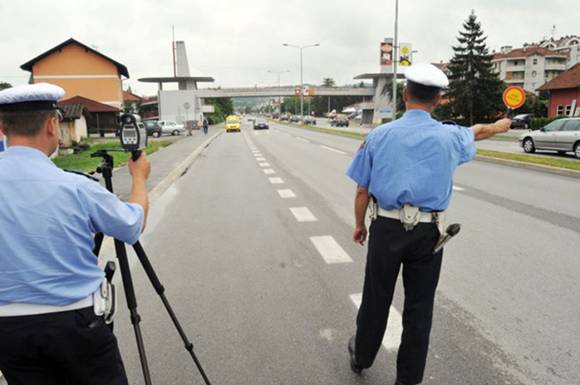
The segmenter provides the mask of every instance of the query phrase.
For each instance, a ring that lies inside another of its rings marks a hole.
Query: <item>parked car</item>
[[[147,136],[151,136],[156,138],[161,136],[162,132],[161,126],[159,125],[158,121],[154,120],[148,120],[143,122],[147,131]]]
[[[530,121],[533,117],[533,114],[520,114],[518,115],[517,115],[512,119],[512,123],[510,127],[512,129],[516,129],[521,128],[526,129],[530,128]]]
[[[185,132],[185,129],[183,124],[177,124],[176,122],[168,120],[161,120],[157,122],[159,123],[158,124],[161,128],[162,134],[179,135]]]
[[[279,119],[281,121],[289,121],[289,115],[287,114],[282,114]]]
[[[300,116],[296,115],[292,115],[289,119],[290,122],[296,123],[300,122]]]
[[[316,125],[316,119],[314,117],[310,116],[304,116],[302,123],[306,125]]]
[[[551,122],[537,131],[531,131],[520,136],[519,141],[523,149],[527,153],[533,153],[537,150],[549,150],[556,151],[560,154],[564,154],[568,152],[573,152],[576,157],[580,159],[580,118],[562,118]]]
[[[346,117],[336,115],[338,116],[336,116],[330,120],[330,123],[331,127],[348,127],[349,125],[349,121]]]
[[[259,119],[255,119],[254,124],[253,126],[254,130],[259,129],[269,129],[269,126],[266,120],[258,118]]]

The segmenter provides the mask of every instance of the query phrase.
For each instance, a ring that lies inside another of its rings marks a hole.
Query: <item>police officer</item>
[[[95,314],[95,298],[104,276],[93,253],[93,233],[100,232],[131,244],[137,241],[145,225],[148,208],[146,184],[151,165],[143,154],[136,162],[130,161],[129,166],[133,181],[129,203],[124,203],[97,183],[81,175],[67,173],[56,167],[48,157],[58,149],[60,112],[56,101],[65,95],[60,87],[47,84],[36,84],[15,87],[0,92],[0,125],[8,140],[9,146],[0,162],[0,266],[0,369],[10,385],[64,385],[128,384],[116,339],[100,314]]]
[[[426,360],[432,319],[434,297],[439,277],[443,252],[432,253],[443,229],[444,212],[449,206],[453,184],[453,174],[457,166],[474,159],[476,152],[474,141],[485,139],[509,129],[511,123],[510,119],[502,119],[492,124],[478,124],[470,128],[454,125],[445,125],[431,118],[430,113],[440,100],[440,90],[448,85],[448,80],[444,73],[431,64],[416,64],[406,71],[407,84],[403,94],[407,109],[402,118],[374,129],[358,151],[346,173],[358,184],[355,199],[355,227],[352,239],[363,246],[367,233],[364,216],[370,204],[375,209],[370,232],[362,302],[358,313],[356,334],[349,340],[348,348],[352,370],[357,373],[371,366],[381,345],[398,274],[402,264],[405,300],[403,314],[403,331],[397,359],[397,385],[413,385],[422,382]]]

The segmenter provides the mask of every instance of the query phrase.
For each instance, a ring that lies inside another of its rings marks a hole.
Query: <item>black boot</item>
[[[352,336],[349,341],[348,346],[348,350],[350,358],[350,362],[351,370],[355,373],[360,375],[363,369],[356,361],[355,354],[355,336]]]

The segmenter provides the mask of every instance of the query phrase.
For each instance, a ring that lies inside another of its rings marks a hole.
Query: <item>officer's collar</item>
[[[15,146],[10,146],[6,149],[4,157],[6,158],[13,156],[24,157],[34,159],[40,159],[45,160],[52,163],[48,157],[41,151],[35,148],[26,146],[14,145]]]
[[[431,117],[430,113],[424,110],[418,109],[410,109],[412,110],[407,110],[404,115],[406,117],[427,117],[431,118]]]

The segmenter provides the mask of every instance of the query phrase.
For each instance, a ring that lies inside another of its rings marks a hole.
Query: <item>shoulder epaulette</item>
[[[99,179],[92,176],[88,174],[81,172],[77,170],[73,170],[63,169],[63,171],[74,174],[78,175],[83,176],[93,181],[98,182],[99,182]]]

